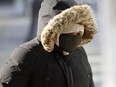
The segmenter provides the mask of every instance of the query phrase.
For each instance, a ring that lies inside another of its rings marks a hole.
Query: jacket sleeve
[[[32,60],[31,55],[28,50],[25,49],[21,47],[17,48],[13,51],[13,52],[10,57],[1,69],[0,72],[0,87],[27,87],[30,77],[30,76],[32,69]]]
[[[92,76],[90,79],[90,87],[95,87]]]
[[[89,62],[88,61],[87,53],[86,52],[84,48],[85,47],[80,46],[82,47],[79,47],[79,50],[85,57],[84,61],[83,59],[85,66],[86,70],[87,69],[89,81],[89,87],[95,87],[93,79],[93,75],[91,67]]]

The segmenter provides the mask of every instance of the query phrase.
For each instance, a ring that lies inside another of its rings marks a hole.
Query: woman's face
[[[59,38],[59,47],[61,47],[64,51],[69,52],[71,52],[75,50],[80,43],[81,38],[80,33],[74,32],[73,33],[69,33],[61,34]]]
[[[64,34],[75,35],[80,35],[80,32],[74,32],[70,33],[66,33]]]

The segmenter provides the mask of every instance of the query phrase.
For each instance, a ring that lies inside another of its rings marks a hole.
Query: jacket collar
[[[59,52],[57,53],[63,56],[63,50],[55,44],[54,49],[55,52]]]

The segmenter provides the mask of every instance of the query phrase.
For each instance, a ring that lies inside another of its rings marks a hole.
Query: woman
[[[38,36],[34,39],[20,46],[14,50],[5,66],[1,69],[0,74],[0,83],[1,87],[94,87],[94,85],[92,77],[92,73],[90,65],[88,61],[86,53],[82,45],[86,44],[91,41],[93,37],[96,32],[96,25],[95,21],[93,17],[92,10],[89,5],[85,5],[73,6],[77,3],[72,0],[44,0],[41,5],[41,8],[39,13],[38,30],[39,28]]]

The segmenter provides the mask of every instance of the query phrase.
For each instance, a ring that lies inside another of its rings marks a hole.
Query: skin
[[[73,32],[71,33],[67,33],[65,34],[76,35],[81,35],[82,37],[81,32]]]

